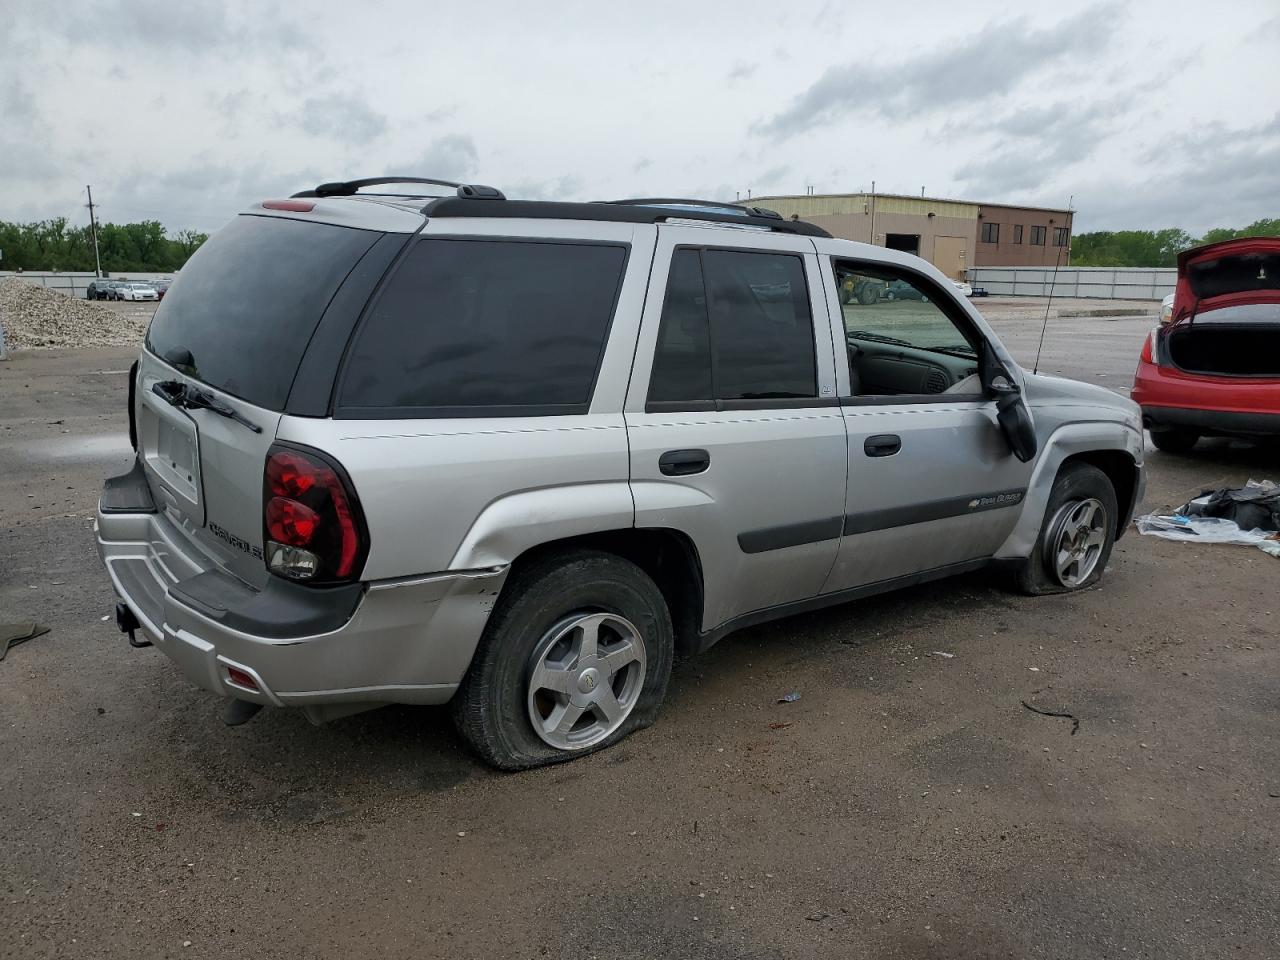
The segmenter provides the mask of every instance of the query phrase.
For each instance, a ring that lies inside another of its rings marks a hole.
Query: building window
[[[1055,227],[1053,234],[1053,245],[1056,247],[1066,247],[1068,239],[1068,229],[1065,227]]]
[[[983,222],[981,229],[981,241],[987,243],[998,243],[999,239],[999,224],[992,222]]]
[[[1035,245],[1044,246],[1046,239],[1046,226],[1031,226],[1031,235],[1030,244]]]
[[[1019,224],[1013,226],[1013,238],[1012,242],[1015,244],[1023,244],[1023,225]]]

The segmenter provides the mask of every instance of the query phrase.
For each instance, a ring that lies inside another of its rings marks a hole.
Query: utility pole
[[[95,277],[99,279],[102,277],[100,261],[96,223],[96,217],[94,211],[94,204],[92,200],[91,186],[86,185],[86,189],[88,196],[88,206],[91,223],[91,231],[94,248],[95,258]]]

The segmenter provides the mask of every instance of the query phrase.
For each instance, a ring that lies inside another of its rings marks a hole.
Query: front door
[[[843,527],[846,462],[845,427],[836,393],[830,317],[812,240],[776,234],[749,234],[750,243],[733,244],[744,235],[723,228],[661,225],[626,408],[636,526],[677,528],[691,537],[704,571],[703,628],[708,630],[746,613],[816,596],[830,573]]]
[[[901,267],[837,260],[825,261],[832,273],[829,296],[842,321],[833,328],[845,339],[842,361],[848,362],[848,386],[841,382],[842,406],[848,433],[848,483],[843,534],[837,561],[823,592],[847,589],[990,558],[1015,525],[1032,466],[1016,460],[997,423],[995,401],[984,393],[977,371],[982,336],[949,291],[930,278]],[[879,283],[883,292],[877,301],[839,304],[835,290],[870,281]]]

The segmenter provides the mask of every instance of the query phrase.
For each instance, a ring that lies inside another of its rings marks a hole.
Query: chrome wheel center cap
[[[596,688],[600,681],[599,672],[594,668],[588,668],[579,673],[577,684],[579,691],[584,694],[591,694]]]

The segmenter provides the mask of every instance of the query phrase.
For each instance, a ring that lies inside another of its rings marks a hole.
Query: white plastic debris
[[[1275,533],[1258,529],[1243,531],[1234,521],[1220,518],[1171,514],[1166,515],[1150,514],[1136,518],[1135,523],[1140,533],[1172,540],[1201,543],[1257,545],[1270,541],[1274,542]]]

